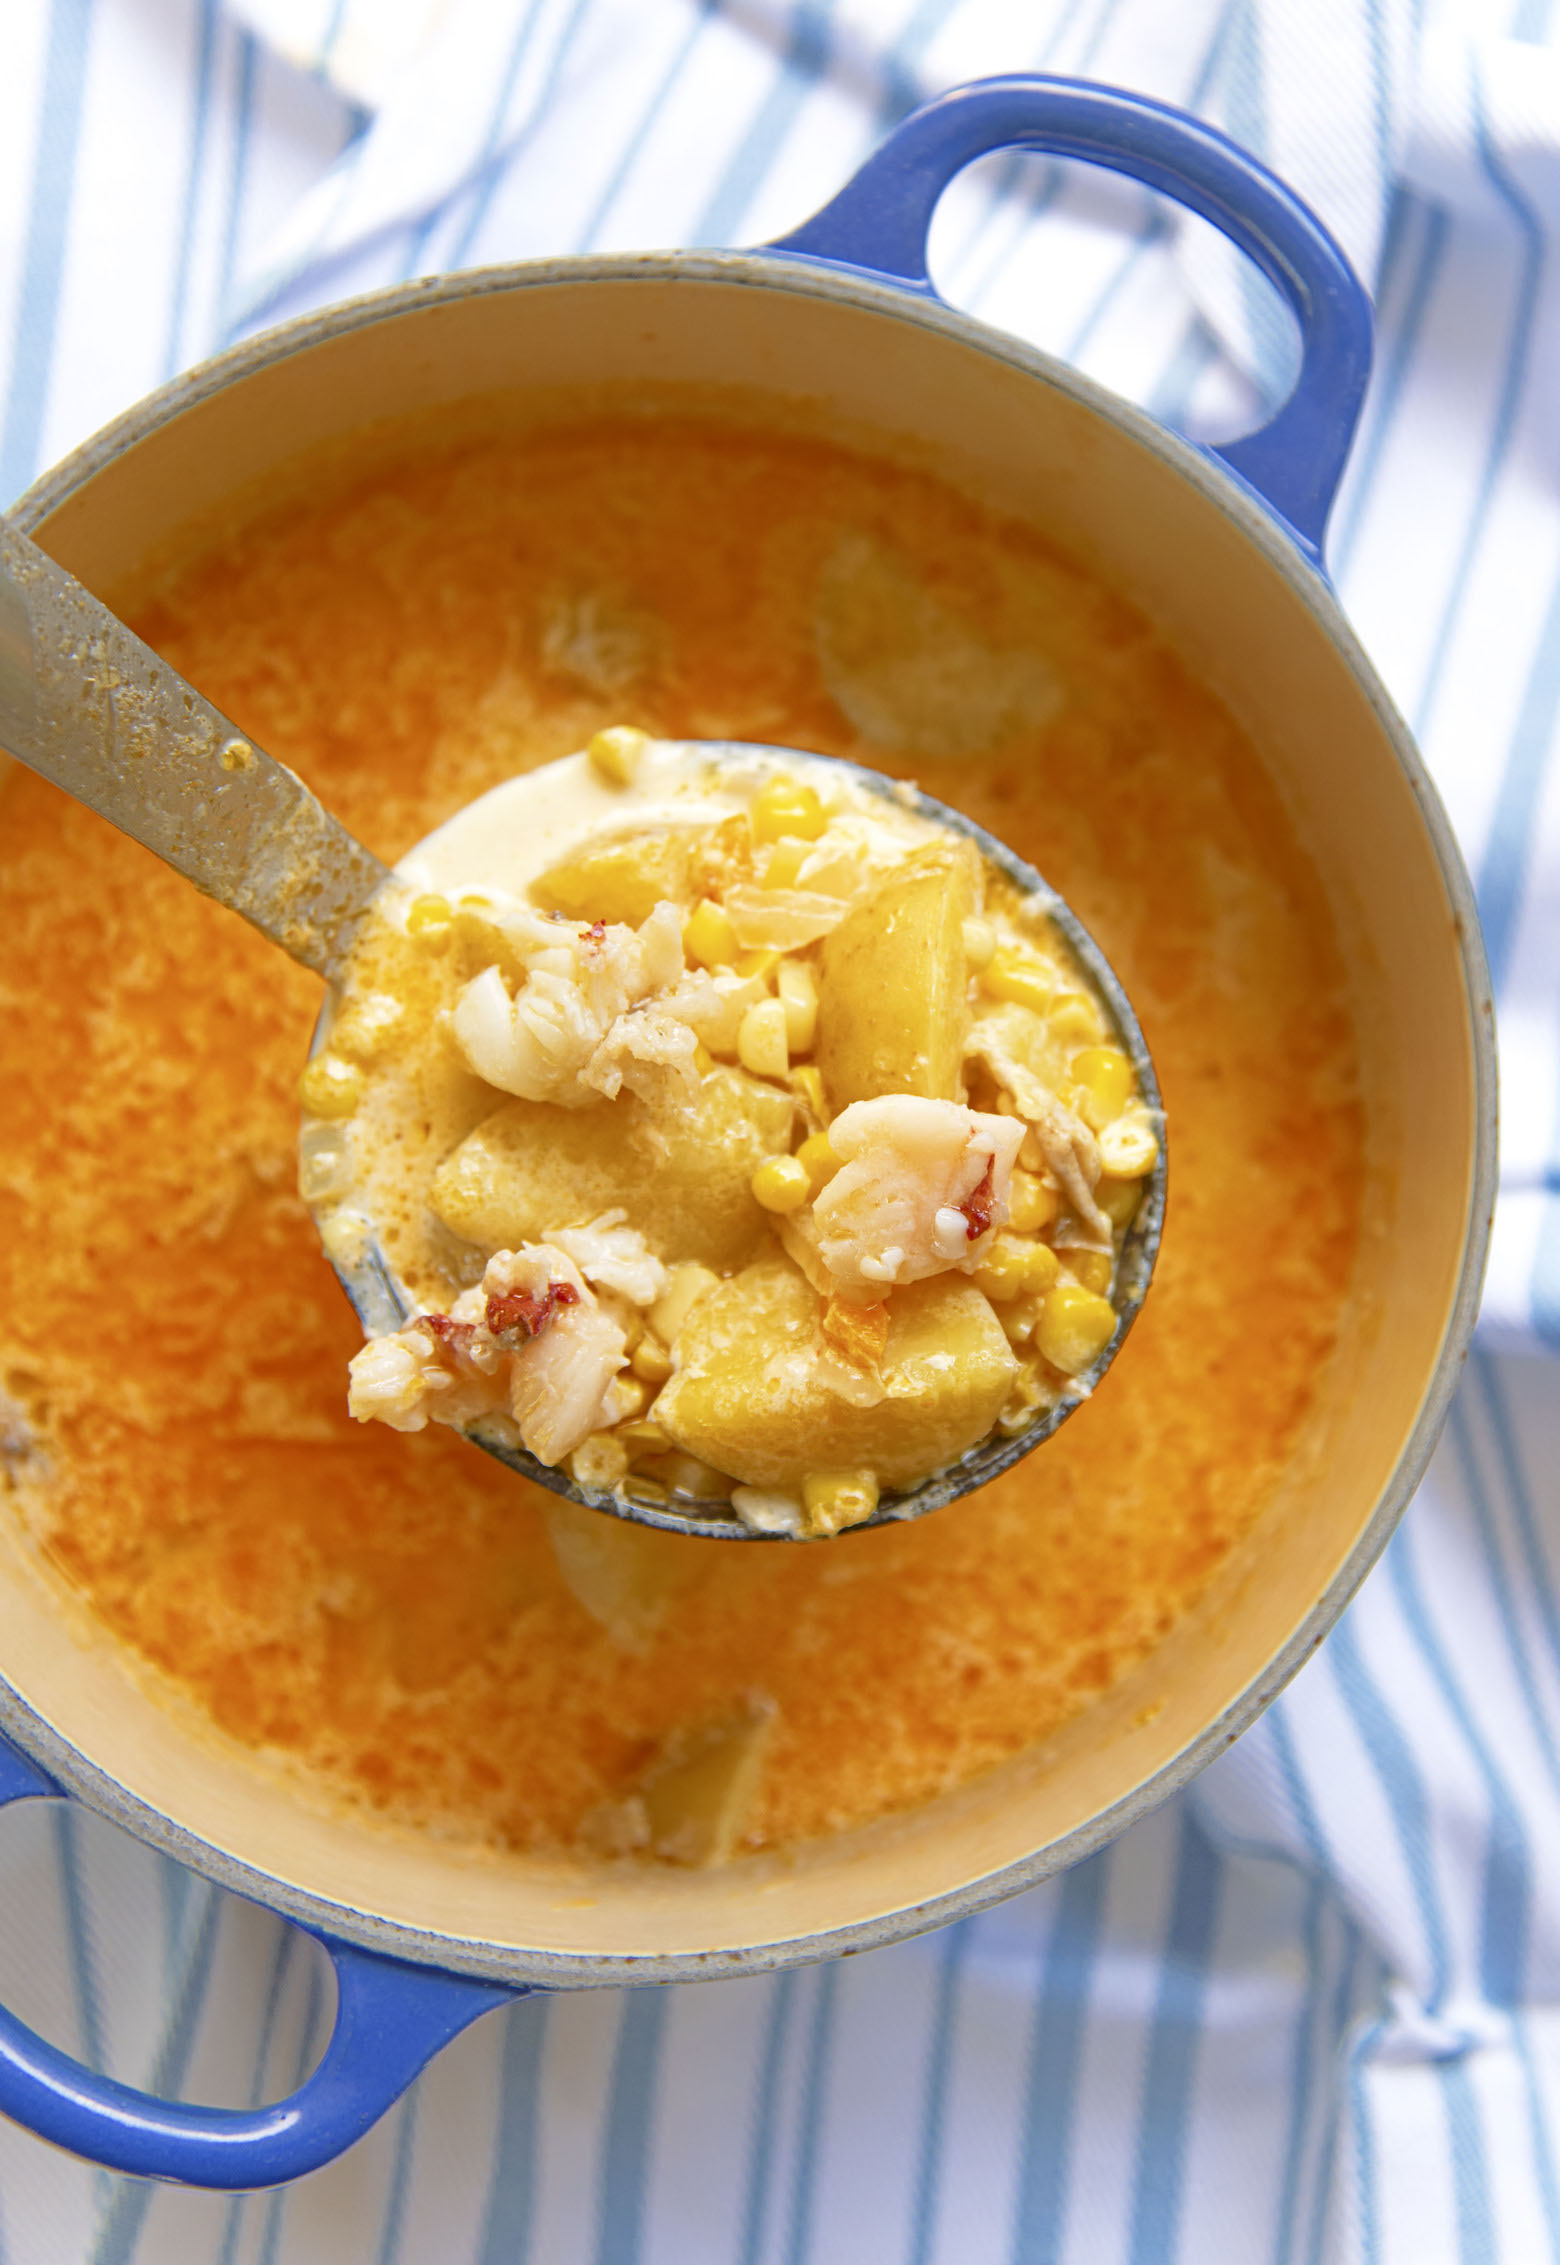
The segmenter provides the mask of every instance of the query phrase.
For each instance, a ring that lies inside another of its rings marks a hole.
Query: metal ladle
[[[338,822],[292,772],[262,751],[47,554],[0,518],[0,747],[112,823],[336,989],[369,904],[392,872]],[[1166,1162],[1164,1141],[1116,1265],[1116,1333],[1072,1394],[1008,1437],[995,1432],[952,1464],[903,1493],[885,1496],[865,1528],[920,1516],[982,1486],[1046,1440],[1107,1370],[1143,1302],[1157,1255],[1164,1214]],[[961,814],[858,765],[839,765],[857,782],[972,840],[986,859],[1042,908],[1094,981],[1148,1107],[1158,1110],[1160,1094],[1143,1032],[1107,959],[1065,902],[1005,845]],[[739,1522],[724,1503],[674,1497],[669,1507],[588,1489],[485,1430],[479,1419],[464,1434],[490,1454],[555,1493],[634,1522],[709,1539],[774,1539]],[[331,1261],[367,1332],[393,1330],[420,1309],[373,1245],[351,1263]],[[711,760],[797,752],[736,742],[701,742]]]

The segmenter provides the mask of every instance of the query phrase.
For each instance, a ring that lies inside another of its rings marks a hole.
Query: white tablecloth
[[[1205,111],[1287,175],[1333,224],[1378,295],[1378,370],[1329,550],[1342,598],[1429,758],[1475,874],[1500,996],[1505,1123],[1501,1191],[1483,1333],[1433,1472],[1376,1576],[1290,1693],[1188,1794],[1064,1879],[927,1941],[782,1979],[531,2001],[479,2023],[350,2156],[285,2193],[226,2201],[98,2174],[0,2127],[0,2265],[367,2265],[1113,2265],[1560,2260],[1560,1131],[1560,282],[1560,13],[1550,0],[1032,0],[114,0],[12,0],[0,34],[0,498],[150,386],[244,329],[403,274],[554,251],[761,240],[804,218],[907,107],[944,84],[1035,66],[1122,82]],[[317,2046],[329,1999],[309,1945],[74,1811],[30,1805],[0,1818],[0,1999],[97,2066],[174,2093],[241,2103],[289,2088]],[[943,200],[933,265],[951,299],[1054,350],[1200,438],[1232,432],[1283,391],[1286,326],[1220,247],[1134,189],[1028,158],[977,167]]]

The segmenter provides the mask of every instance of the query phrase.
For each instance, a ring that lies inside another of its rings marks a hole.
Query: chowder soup
[[[742,1724],[740,1847],[777,1847],[916,1805],[1043,1741],[1146,1656],[1253,1530],[1296,1456],[1346,1312],[1359,1217],[1364,1132],[1340,959],[1322,891],[1251,746],[1140,617],[1024,529],[981,514],[929,476],[803,439],[630,416],[428,450],[257,518],[178,570],[136,626],[389,861],[482,792],[626,719],[665,739],[747,739],[813,748],[907,776],[986,826],[1042,871],[1095,933],[1138,1011],[1158,1070],[1173,1154],[1164,1241],[1146,1308],[1095,1398],[1013,1473],[936,1516],[800,1550],[631,1533],[632,1563],[602,1544],[625,1530],[544,1495],[437,1426],[408,1437],[349,1421],[341,1379],[360,1339],[295,1185],[299,1087],[319,985],[92,815],[19,770],[0,789],[0,983],[7,1108],[0,1116],[0,1443],[9,1513],[145,1672],[317,1802],[361,1806],[442,1836],[527,1849],[634,1845],[668,1767],[698,1768],[709,1725]]]

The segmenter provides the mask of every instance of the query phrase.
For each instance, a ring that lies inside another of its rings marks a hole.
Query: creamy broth
[[[0,998],[8,1107],[0,1116],[0,1460],[16,1509],[108,1628],[243,1744],[283,1759],[319,1797],[366,1803],[448,1835],[536,1848],[566,1843],[676,1729],[762,1690],[777,1706],[749,1840],[769,1846],[861,1822],[956,1786],[1051,1733],[1153,1647],[1260,1517],[1294,1451],[1345,1306],[1358,1221],[1363,1133],[1340,964],[1319,886],[1248,743],[1137,616],[1019,529],[983,517],[930,479],[807,442],[628,419],[418,456],[326,501],[283,509],[185,570],[138,626],[161,651],[391,860],[477,793],[627,717],[664,737],[755,739],[808,746],[904,773],[1002,835],[1068,897],[1116,965],[1143,1023],[1163,1086],[1172,1165],[1166,1237],[1145,1312],[1095,1400],[1008,1479],[915,1526],[856,1534],[825,1550],[670,1541],[698,1565],[631,1646],[598,1627],[559,1576],[540,1494],[447,1433],[364,1433],[347,1421],[341,1375],[359,1338],[293,1185],[298,1081],[319,986],[113,831],[29,775],[13,772],[0,799]]]

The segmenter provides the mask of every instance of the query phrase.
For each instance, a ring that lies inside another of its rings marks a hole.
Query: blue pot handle
[[[935,298],[925,255],[935,205],[953,178],[972,161],[1001,149],[1024,148],[1104,166],[1162,192],[1209,220],[1255,261],[1288,301],[1298,321],[1303,349],[1293,394],[1268,425],[1236,442],[1204,452],[1238,475],[1286,528],[1311,563],[1319,565],[1326,520],[1349,452],[1370,369],[1372,326],[1369,298],[1338,245],[1307,206],[1259,162],[1218,131],[1190,115],[1125,90],[1039,75],[1014,75],[956,87],[908,116],[832,201],[801,227],[761,250],[849,265]]]
[[[95,2073],[51,2045],[8,2012],[0,2008],[0,2112],[51,2143],[113,2170],[213,2189],[242,2190],[281,2184],[320,2167],[348,2148],[382,2116],[434,2055],[481,2014],[529,1991],[470,1979],[367,1952],[310,1928],[331,1959],[338,1986],[337,2019],[324,2055],[309,2079],[288,2098],[248,2112],[167,2102]],[[17,1750],[0,1740],[0,1806],[19,1799],[58,1796],[62,1790]]]

